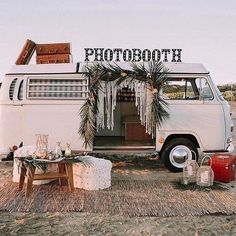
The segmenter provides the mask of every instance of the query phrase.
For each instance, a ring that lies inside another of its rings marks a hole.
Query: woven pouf
[[[90,156],[85,156],[82,158],[82,162],[73,164],[73,169],[74,187],[77,188],[81,188],[87,190],[96,190],[108,188],[111,186],[111,173],[112,165],[111,161]]]
[[[30,145],[32,146],[24,146],[20,148],[17,149],[14,153],[14,157],[23,157],[26,156],[31,155],[35,152],[36,148],[34,145]],[[19,183],[20,175],[20,167],[19,169],[20,161],[15,158],[14,158],[13,175],[13,182]],[[54,180],[36,180],[32,182],[34,183],[32,184],[37,185],[46,184],[53,181]],[[48,167],[48,171],[57,171],[57,167],[54,165],[50,165],[49,163]],[[36,168],[35,172],[36,174],[40,174],[44,172],[43,171],[37,168]]]

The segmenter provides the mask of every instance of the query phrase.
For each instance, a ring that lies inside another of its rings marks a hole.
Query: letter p
[[[91,48],[87,48],[83,49],[85,50],[85,60],[83,61],[89,61],[89,56],[92,56],[94,54],[94,50]]]

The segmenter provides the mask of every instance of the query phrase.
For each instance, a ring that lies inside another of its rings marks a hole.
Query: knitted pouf
[[[82,162],[73,164],[73,169],[74,187],[77,188],[81,188],[87,190],[96,190],[108,188],[111,186],[111,173],[112,165],[111,161],[90,156],[85,156],[82,158]]]

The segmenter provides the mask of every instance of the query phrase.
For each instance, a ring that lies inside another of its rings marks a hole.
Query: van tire
[[[187,157],[190,160],[198,159],[198,153],[196,145],[190,140],[186,138],[176,138],[172,140],[171,140],[163,147],[163,151],[161,153],[161,158],[166,168],[172,172],[181,172],[183,169],[185,161],[183,160],[186,160],[183,156]],[[175,160],[179,159],[177,158],[182,159],[180,163],[176,162]],[[197,154],[195,156],[193,152]],[[177,156],[180,154],[180,157]],[[176,154],[178,154],[177,155],[173,155]]]

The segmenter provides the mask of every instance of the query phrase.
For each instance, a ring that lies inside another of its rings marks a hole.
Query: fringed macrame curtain
[[[117,92],[123,88],[128,88],[132,91],[135,91],[135,104],[138,109],[138,113],[140,117],[141,124],[146,127],[146,132],[154,137],[155,133],[153,128],[153,124],[151,115],[151,107],[153,100],[153,89],[144,82],[141,82],[137,80],[133,79],[129,77],[117,86],[116,81],[112,81],[106,82],[102,81],[100,88],[98,91],[98,102],[97,100],[98,108],[98,114],[96,118],[96,125],[97,131],[106,128],[110,130],[114,130],[114,111],[116,106]]]

